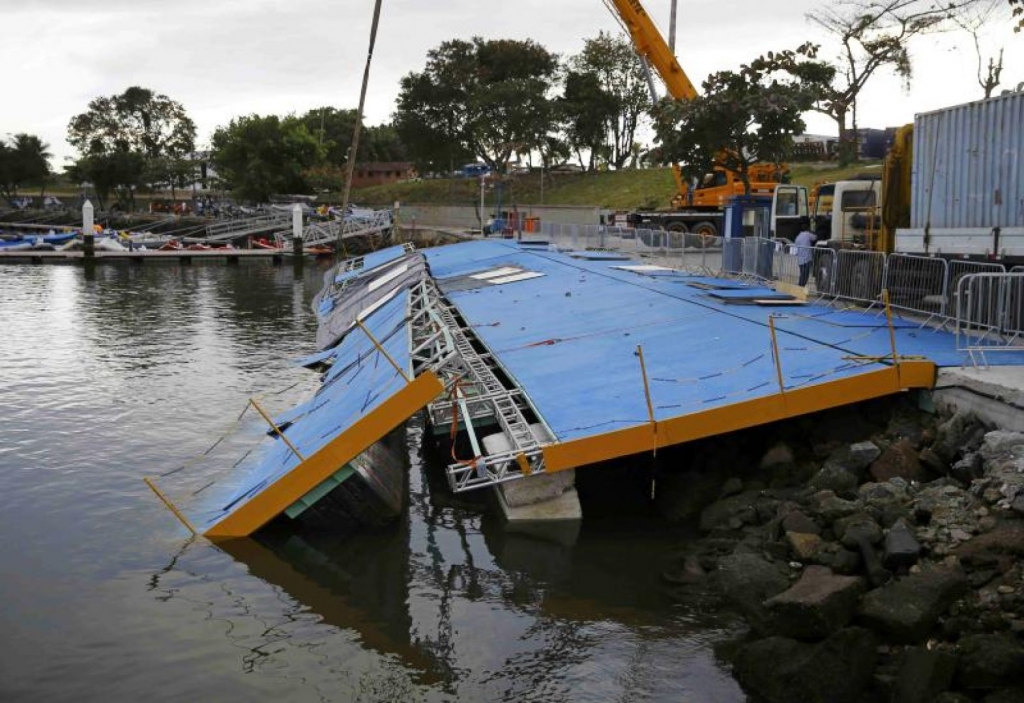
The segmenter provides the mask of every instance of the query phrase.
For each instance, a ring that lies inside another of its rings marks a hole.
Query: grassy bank
[[[594,205],[611,209],[645,209],[666,208],[675,190],[674,178],[669,168],[589,173],[571,173],[545,174],[542,182],[540,173],[533,173],[508,177],[501,186],[503,202],[556,205]],[[453,178],[398,183],[352,190],[352,200],[360,204],[382,206],[399,202],[421,204],[469,204],[480,201],[479,180]],[[867,162],[850,167],[840,168],[833,164],[800,164],[792,166],[791,177],[794,183],[811,186],[819,182],[840,180],[867,173],[880,173],[879,162]],[[489,203],[494,202],[496,186],[489,184],[485,196]]]
[[[542,180],[540,172],[507,177],[499,185],[489,181],[485,195],[488,204],[493,204],[500,188],[502,202],[508,204],[585,205],[616,209],[666,209],[675,191],[674,179],[669,168],[656,168],[592,173],[547,173]],[[351,201],[366,206],[390,206],[396,201],[408,204],[442,204],[465,205],[478,203],[480,198],[480,182],[474,178],[450,178],[405,182],[352,190]],[[880,162],[866,162],[841,169],[832,163],[796,164],[791,167],[791,181],[810,187],[819,182],[840,180],[863,174],[880,174]],[[77,186],[59,181],[47,186],[46,192],[70,203],[76,201],[81,191]],[[169,193],[136,194],[136,208],[145,212],[152,200],[168,200]],[[319,196],[318,202],[337,203],[341,201],[341,193],[326,193]],[[38,197],[39,188],[29,186],[20,190],[23,195]],[[176,193],[178,200],[189,200],[192,194],[187,189]]]

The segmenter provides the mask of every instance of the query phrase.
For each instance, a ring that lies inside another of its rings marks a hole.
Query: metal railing
[[[834,274],[831,295],[853,301],[866,303],[870,306],[880,302],[881,292],[883,288],[886,259],[885,253],[871,251],[849,250],[839,250],[837,254],[836,266]]]
[[[772,260],[773,266],[772,270],[774,279],[788,284],[807,287],[809,293],[823,296],[831,294],[836,262],[836,250],[824,247],[809,247],[799,246],[775,240]],[[802,269],[802,262],[806,262],[806,270]]]
[[[946,310],[949,317],[954,317],[958,299],[959,281],[966,275],[981,273],[1006,273],[1005,265],[999,263],[961,260],[954,259],[949,261],[949,277],[947,288],[948,297]]]
[[[877,251],[823,247],[799,247],[786,241],[752,237],[725,239],[664,230],[638,229],[598,225],[571,225],[544,223],[542,232],[557,248],[578,250],[595,249],[619,252],[654,263],[687,272],[707,275],[719,273],[757,280],[771,280],[800,285],[803,278],[809,294],[867,305],[869,309],[882,303],[882,291],[888,289],[891,307],[923,316],[923,325],[937,320],[948,325],[957,316],[960,334],[978,337],[980,332],[999,339],[1001,344],[1024,335],[1021,309],[1022,291],[1006,282],[1001,289],[984,288],[997,284],[975,282],[963,290],[960,284],[967,276],[1007,274],[1002,264],[897,253],[888,255]],[[810,252],[810,267],[804,280],[799,262]],[[1024,266],[1014,268],[1011,273],[1024,276]],[[960,301],[965,294],[972,299]]]
[[[921,313],[930,316],[945,316],[947,311],[947,286],[949,282],[949,266],[946,259],[898,253],[894,253],[887,256],[883,285],[889,294],[890,307]]]
[[[364,216],[346,215],[344,219],[334,219],[323,222],[313,222],[305,227],[303,233],[303,245],[307,247],[326,246],[333,246],[340,240],[356,237],[380,234],[390,229],[393,223],[391,210],[385,209],[373,211],[372,215]],[[287,243],[292,240],[290,231],[285,237]]]
[[[1006,273],[979,273],[963,275],[957,283],[956,301],[955,332],[958,350],[972,353],[1000,349],[1013,349],[1024,351],[1024,272]]]
[[[270,213],[249,218],[225,220],[206,225],[206,237],[208,241],[229,241],[257,234],[273,232],[288,226],[291,221],[291,213],[275,211]]]

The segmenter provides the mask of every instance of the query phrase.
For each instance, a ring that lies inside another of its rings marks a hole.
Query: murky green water
[[[353,538],[279,536],[261,543],[247,541],[229,552],[188,536],[140,480],[166,472],[208,448],[252,396],[308,386],[309,376],[288,361],[311,351],[316,323],[307,305],[320,285],[322,271],[252,262],[233,267],[218,264],[122,266],[0,266],[0,700],[189,700],[738,701],[744,698],[711,649],[735,632],[735,621],[706,612],[705,604],[674,602],[658,579],[674,539],[664,526],[643,517],[592,516],[573,545],[507,533],[481,498],[453,498],[419,449],[422,427],[410,427],[410,507],[401,522],[382,532]]]

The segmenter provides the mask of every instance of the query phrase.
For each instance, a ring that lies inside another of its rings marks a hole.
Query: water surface
[[[321,269],[248,263],[186,265],[0,266],[0,609],[0,700],[212,700],[743,701],[738,687],[712,650],[739,630],[734,620],[708,612],[706,604],[674,601],[659,579],[676,537],[666,526],[647,516],[592,514],[575,542],[508,533],[484,496],[451,497],[438,470],[442,460],[421,450],[422,425],[409,427],[409,510],[392,528],[354,538],[280,533],[225,549],[192,539],[141,482],[148,475],[180,491],[182,477],[199,481],[235,448],[229,441],[201,462],[190,463],[230,428],[235,442],[262,428],[232,424],[251,396],[279,406],[300,400],[316,378],[289,362],[312,351],[316,323],[308,305],[321,283]]]

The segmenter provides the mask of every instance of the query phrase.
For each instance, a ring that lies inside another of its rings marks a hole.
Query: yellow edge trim
[[[543,449],[545,470],[549,472],[559,471],[712,436],[892,394],[912,388],[931,388],[935,383],[936,365],[929,361],[903,361],[898,368],[888,367],[867,373],[801,388],[693,414],[657,421],[656,437],[652,437],[650,423],[600,435],[547,446]]]
[[[444,391],[443,385],[433,372],[426,371],[311,456],[253,497],[239,506],[229,515],[206,531],[203,536],[213,540],[248,536],[261,527],[415,413]]]

